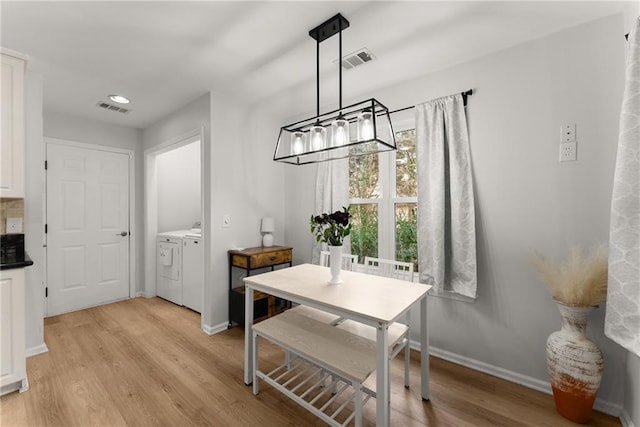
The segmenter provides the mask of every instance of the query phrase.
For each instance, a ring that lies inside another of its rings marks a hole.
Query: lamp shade
[[[304,150],[305,142],[304,143],[305,133],[303,132],[297,131],[292,133],[291,138],[292,138],[291,145],[291,155],[297,155],[301,154]]]
[[[318,152],[326,148],[326,128],[322,126],[318,125],[314,125],[310,131],[310,151]]]
[[[358,141],[368,141],[374,138],[374,134],[374,127],[373,129],[375,119],[372,111],[368,109],[364,109],[358,116],[357,123],[358,137]]]
[[[332,122],[332,145],[335,147],[343,146],[349,142],[349,122],[340,116],[339,118]]]
[[[261,225],[261,231],[265,233],[270,233],[274,231],[275,229],[274,219],[270,217],[264,217],[266,218],[262,218]]]

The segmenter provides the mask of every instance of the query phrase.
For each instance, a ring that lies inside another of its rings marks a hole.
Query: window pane
[[[412,129],[396,133],[397,150],[396,153],[396,197],[417,197],[417,175],[415,129]]]
[[[352,229],[350,234],[351,240],[351,253],[359,255],[359,262],[362,263],[365,256],[378,257],[378,213],[376,204],[353,204],[350,206]]]
[[[395,256],[397,261],[410,262],[414,263],[414,271],[418,272],[418,258],[417,235],[417,203],[399,203],[395,205],[395,220],[396,240],[395,244],[396,252]]]
[[[349,182],[350,198],[357,199],[377,198],[380,196],[379,173],[378,165],[379,161],[379,155],[367,155],[349,158]]]

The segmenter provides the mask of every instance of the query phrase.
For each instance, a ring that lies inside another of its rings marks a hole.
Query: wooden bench
[[[263,380],[332,426],[346,425],[354,419],[356,426],[362,426],[362,407],[371,397],[375,397],[375,392],[362,385],[376,368],[375,343],[349,332],[291,311],[288,311],[253,325],[253,358],[254,362],[253,393],[257,395],[259,391],[258,378]],[[261,372],[258,367],[258,335],[296,355],[293,359],[287,357],[283,364],[268,373]],[[327,378],[331,380],[330,387],[325,387]],[[349,412],[349,402],[353,402],[353,409]],[[349,389],[354,391],[349,397]]]

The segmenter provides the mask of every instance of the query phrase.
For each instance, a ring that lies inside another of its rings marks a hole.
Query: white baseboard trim
[[[550,395],[552,394],[550,382],[541,380],[480,361],[432,346],[430,346],[430,355],[494,376]],[[624,426],[635,427],[626,413],[621,406],[601,399],[596,399],[594,405],[594,409],[609,415],[615,416],[620,418]],[[420,347],[418,342],[412,340],[410,344],[411,348],[416,351],[420,352]],[[627,426],[622,418],[625,413],[629,423]]]
[[[619,417],[623,427],[635,427],[635,426],[630,416],[624,408],[623,408],[620,413],[620,417]]]
[[[596,398],[593,409],[615,417],[621,418],[623,411],[622,406],[613,403],[602,399]]]
[[[208,335],[213,335],[224,331],[227,330],[228,326],[228,322],[224,322],[217,325],[202,325],[202,330]]]
[[[139,291],[137,293],[136,291],[135,297],[144,297],[146,296],[145,292]]]
[[[26,357],[31,357],[40,354],[46,353],[48,352],[48,348],[46,344],[42,343],[40,345],[26,349]]]

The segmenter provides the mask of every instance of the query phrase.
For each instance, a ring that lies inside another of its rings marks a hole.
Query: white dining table
[[[297,303],[313,307],[336,315],[372,326],[376,328],[376,426],[390,426],[390,372],[388,331],[389,325],[403,316],[406,312],[419,303],[420,309],[421,392],[423,400],[429,400],[429,346],[427,316],[427,294],[432,286],[385,277],[350,271],[342,271],[340,277],[344,283],[336,284],[328,284],[328,280],[331,276],[329,268],[310,264],[304,264],[244,278],[245,288],[245,335],[244,358],[244,384],[251,385],[253,378],[253,344],[252,335],[253,313],[253,292],[259,291]]]

